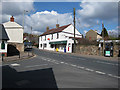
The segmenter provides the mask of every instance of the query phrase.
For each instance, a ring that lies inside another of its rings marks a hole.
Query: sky
[[[99,31],[97,32],[100,33],[101,33],[102,27],[102,22],[103,22],[105,27],[108,31],[108,33],[114,35],[114,36],[118,35],[118,28],[120,28],[120,26],[118,26],[118,0],[114,0],[114,3],[113,0],[103,0],[105,1],[100,0],[95,2],[93,1],[83,0],[77,1],[79,0],[74,1],[70,0],[65,0],[61,2],[56,1],[54,0],[50,2],[44,0],[44,3],[43,1],[27,0],[26,2],[23,0],[19,0],[19,2],[15,0],[9,0],[9,2],[6,0],[2,0],[2,1],[0,4],[0,19],[1,23],[5,23],[5,22],[9,21],[10,17],[13,15],[15,19],[15,22],[20,23],[18,24],[23,25],[23,12],[24,10],[29,11],[24,13],[24,32],[30,33],[31,31],[31,26],[32,28],[33,34],[37,34],[39,35],[46,31],[46,27],[48,26],[51,28],[49,29],[55,28],[57,23],[61,26],[69,24],[73,24],[73,8],[77,9],[76,10],[76,27],[81,34],[85,35],[85,33],[91,29]]]

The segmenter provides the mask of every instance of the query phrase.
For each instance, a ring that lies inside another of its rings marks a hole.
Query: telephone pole
[[[104,25],[102,21],[102,29],[103,31],[102,31],[103,43],[103,57],[105,53],[104,51],[105,45],[105,41],[104,36],[105,38],[104,34]]]
[[[31,43],[32,41],[32,25],[31,27]]]
[[[75,21],[76,23],[75,18],[75,8],[73,8],[74,10],[74,21],[73,19],[74,25],[74,54],[76,51],[76,47],[75,36]]]

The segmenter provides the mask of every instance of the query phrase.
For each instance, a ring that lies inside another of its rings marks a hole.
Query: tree
[[[108,37],[108,33],[105,27],[104,27],[101,33],[101,36],[105,38],[106,37]]]

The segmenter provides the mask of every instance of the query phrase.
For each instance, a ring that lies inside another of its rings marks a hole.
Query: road
[[[3,88],[8,88],[13,87],[18,88],[118,88],[118,79],[120,78],[118,75],[118,61],[111,61],[102,59],[98,59],[86,57],[76,56],[68,54],[57,53],[53,52],[46,51],[35,49],[34,50],[35,55],[36,53],[36,57],[31,58],[27,60],[18,61],[14,61],[3,63]]]

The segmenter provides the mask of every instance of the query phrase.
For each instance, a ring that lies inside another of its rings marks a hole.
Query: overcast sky
[[[118,25],[118,0],[96,0],[94,3],[93,0],[76,0],[76,2],[72,0],[64,0],[64,2],[55,2],[58,0],[52,0],[48,2],[47,1],[41,2],[39,2],[44,0],[30,0],[25,1],[23,0],[19,0],[19,2],[15,0],[9,0],[9,3],[8,0],[2,0],[2,4],[1,2],[0,5],[3,8],[0,8],[0,21],[2,21],[2,23],[9,21],[10,17],[13,15],[15,19],[15,22],[20,23],[18,24],[22,25],[23,19],[23,11],[25,10],[29,11],[25,13],[24,18],[24,25],[25,29],[24,31],[29,33],[32,26],[33,30],[33,33],[36,34],[40,34],[46,31],[46,27],[48,26],[51,28],[55,28],[55,26],[57,23],[57,22],[61,25],[59,26],[66,25],[72,23],[73,25],[73,8],[76,8],[76,26],[80,33],[84,34],[89,30],[91,29],[96,30],[99,32],[97,33],[101,33],[102,27],[102,21],[109,33],[113,33],[116,35],[118,31],[119,26]]]

